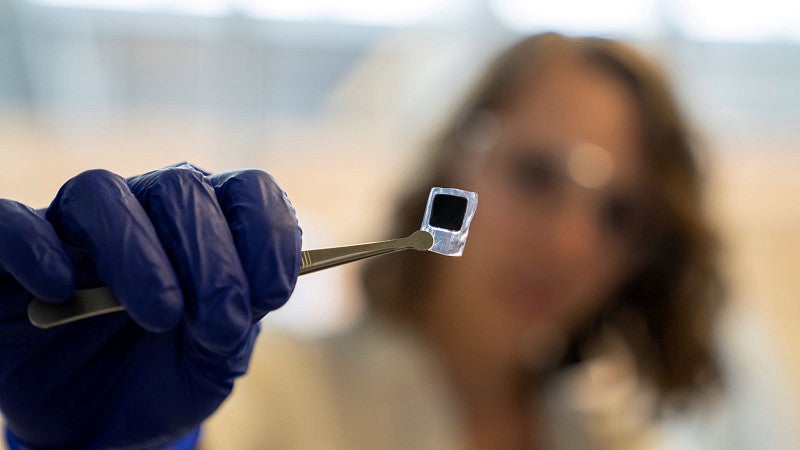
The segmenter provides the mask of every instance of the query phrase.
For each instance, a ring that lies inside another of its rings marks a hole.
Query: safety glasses
[[[527,144],[506,144],[494,148],[486,160],[487,176],[494,177],[493,182],[501,183],[511,196],[519,201],[520,207],[526,209],[539,218],[555,218],[567,207],[588,208],[587,215],[594,223],[606,243],[640,250],[655,239],[657,222],[654,197],[648,188],[621,184],[616,177],[614,162],[606,151],[600,147],[589,144],[578,144],[568,148],[538,147]]]

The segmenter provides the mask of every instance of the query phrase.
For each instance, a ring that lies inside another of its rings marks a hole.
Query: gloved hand
[[[0,407],[14,436],[31,447],[148,448],[173,441],[195,429],[229,395],[235,378],[245,372],[262,316],[285,303],[292,291],[300,268],[301,233],[289,201],[270,176],[256,169],[210,176],[187,164],[159,170],[127,180],[104,170],[84,172],[66,183],[44,213],[9,200],[0,200]],[[73,289],[95,287],[105,283],[128,310],[45,330],[38,329],[29,324],[25,309],[33,296],[56,303],[68,297]]]

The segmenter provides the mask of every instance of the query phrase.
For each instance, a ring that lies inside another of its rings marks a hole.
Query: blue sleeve
[[[170,445],[162,447],[162,450],[195,450],[198,444],[201,432],[199,427],[191,432],[174,443]],[[5,437],[8,448],[8,450],[36,450],[32,447],[30,447],[23,444],[16,438],[7,426],[5,427]]]

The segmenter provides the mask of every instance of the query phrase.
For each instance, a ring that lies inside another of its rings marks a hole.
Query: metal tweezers
[[[91,317],[124,310],[125,308],[113,295],[108,286],[88,289],[76,290],[70,298],[62,303],[55,304],[36,299],[29,305],[28,314],[31,323],[40,328],[48,328],[69,323]],[[409,236],[391,240],[340,247],[307,250],[303,251],[299,276],[347,263],[371,257],[411,249],[425,252],[434,246],[434,237],[427,231],[417,230]]]

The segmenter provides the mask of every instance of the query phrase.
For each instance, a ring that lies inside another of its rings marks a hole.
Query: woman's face
[[[479,207],[473,222],[464,255],[437,266],[431,318],[449,330],[446,338],[467,349],[479,361],[495,360],[504,364],[550,365],[559,357],[567,340],[578,327],[600,311],[614,291],[636,267],[636,242],[642,231],[642,217],[649,181],[643,154],[641,128],[636,100],[622,81],[602,69],[579,63],[565,63],[548,68],[527,82],[498,116],[492,147],[475,167],[464,170],[463,186],[479,193]]]

